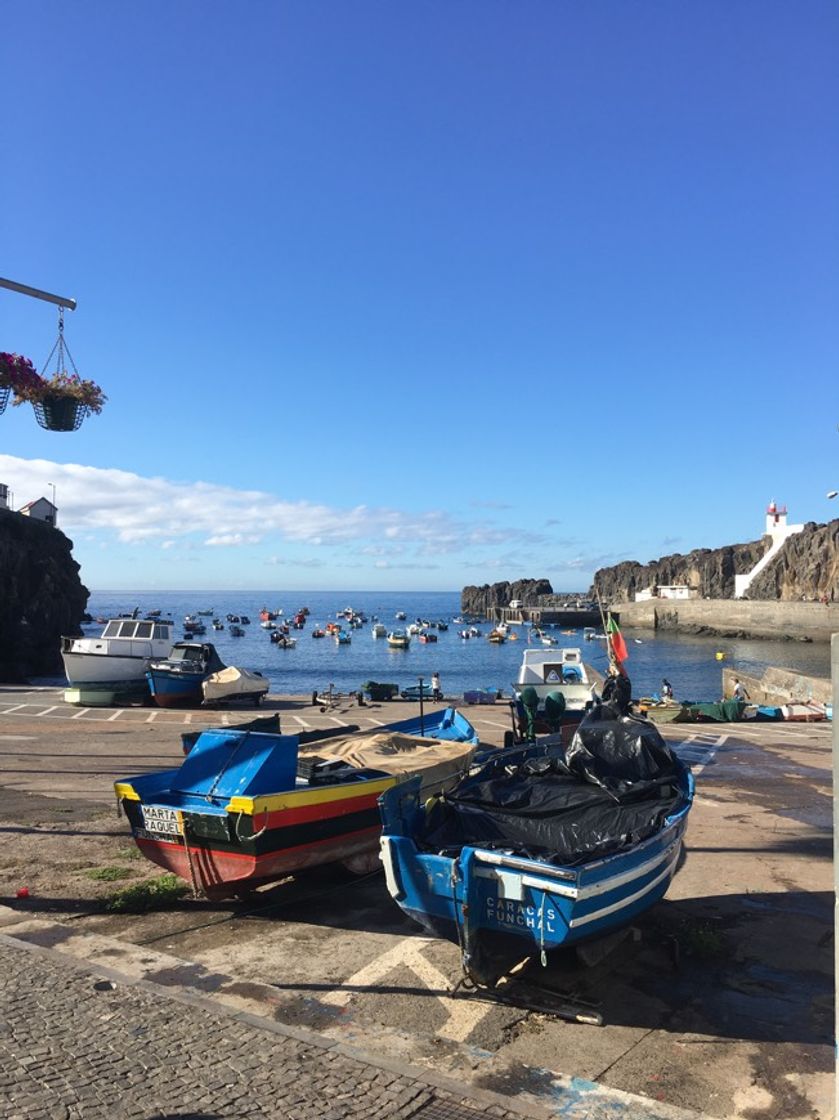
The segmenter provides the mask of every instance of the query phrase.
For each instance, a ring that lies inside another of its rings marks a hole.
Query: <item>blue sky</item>
[[[836,512],[824,493],[839,485],[837,51],[838,9],[828,2],[473,0],[421,2],[66,3],[4,3],[5,149],[0,226],[0,275],[79,299],[65,332],[80,373],[101,383],[110,401],[74,435],[40,431],[27,404],[0,417],[0,474],[19,505],[55,486],[61,521],[90,588],[450,589],[503,579],[548,577],[557,589],[586,588],[597,566],[757,538],[771,497],[788,504],[791,521],[826,521]],[[40,369],[57,334],[54,307],[0,289],[0,348],[27,354]]]

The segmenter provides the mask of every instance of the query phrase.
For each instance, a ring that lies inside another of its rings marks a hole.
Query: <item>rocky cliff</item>
[[[788,539],[777,557],[748,587],[748,599],[790,601],[794,600],[827,598],[832,601],[839,601],[839,519],[825,524],[807,523],[802,531]]]
[[[79,579],[79,566],[72,558],[72,542],[61,532],[48,524],[8,510],[0,509],[0,671],[0,682],[21,682],[32,676],[61,673],[60,640],[62,634],[78,634],[89,593]]]
[[[469,614],[484,617],[488,616],[494,607],[508,607],[511,600],[519,599],[526,604],[536,604],[539,595],[549,595],[553,593],[552,586],[547,579],[524,579],[511,582],[504,581],[490,585],[464,587],[461,594],[461,610]]]
[[[748,573],[767,551],[771,542],[768,536],[761,540],[714,549],[699,549],[685,555],[677,554],[644,564],[630,561],[596,571],[591,595],[598,591],[605,602],[613,603],[633,601],[636,592],[658,585],[687,584],[702,598],[729,599],[734,597],[734,576]],[[839,520],[825,525],[807,524],[802,531],[789,539],[776,557],[748,588],[748,598],[754,600],[795,600],[820,598],[825,595],[839,600]]]
[[[676,554],[643,564],[631,560],[595,572],[592,593],[598,592],[604,602],[634,601],[635,593],[650,587],[664,585],[685,584],[698,591],[701,598],[732,598],[734,594],[734,575],[749,572],[766,552],[769,542],[768,537],[758,541],[715,549],[697,549],[686,555]]]

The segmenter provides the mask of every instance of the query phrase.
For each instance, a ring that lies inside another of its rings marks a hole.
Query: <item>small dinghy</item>
[[[258,704],[269,690],[269,682],[262,674],[232,666],[229,666],[211,674],[204,679],[201,685],[204,703],[208,705],[228,703],[234,700],[251,701]]]

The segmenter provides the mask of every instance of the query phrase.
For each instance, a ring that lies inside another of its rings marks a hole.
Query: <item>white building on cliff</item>
[[[18,512],[33,519],[43,521],[56,527],[57,523],[57,507],[46,498],[41,497],[21,507]]]

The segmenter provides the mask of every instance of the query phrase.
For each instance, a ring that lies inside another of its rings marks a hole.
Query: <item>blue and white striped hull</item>
[[[385,834],[382,838],[382,854],[388,889],[403,910],[433,934],[461,943],[467,968],[478,982],[493,983],[511,966],[531,954],[603,936],[624,927],[664,897],[679,864],[692,791],[692,779],[688,775],[689,789],[683,808],[671,816],[656,835],[630,848],[571,868],[475,847],[464,847],[456,859],[420,852],[409,837]]]

